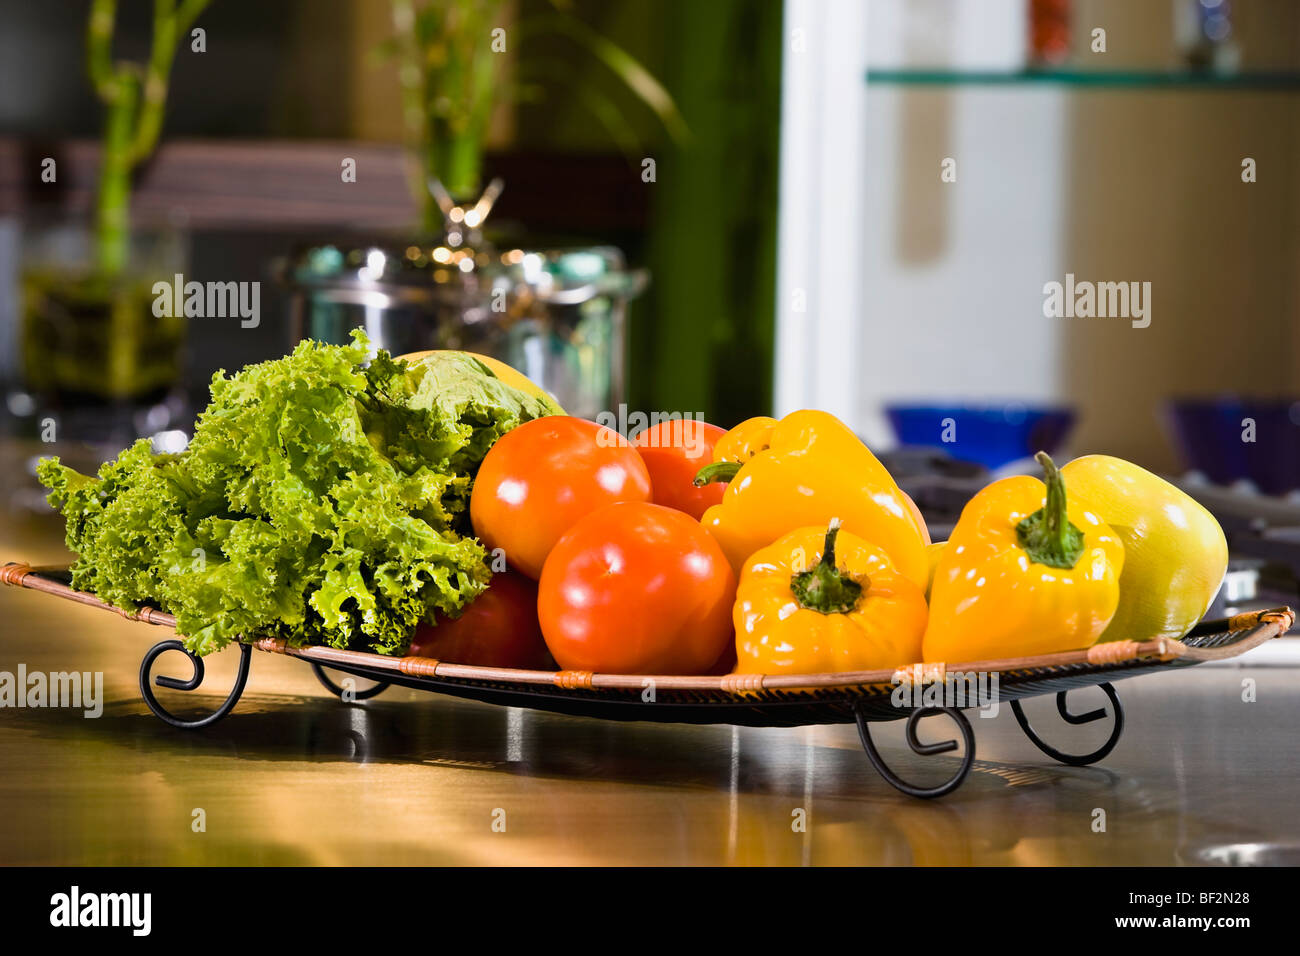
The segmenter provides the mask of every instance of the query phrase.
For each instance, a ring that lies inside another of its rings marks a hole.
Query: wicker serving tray
[[[601,719],[696,723],[721,723],[764,727],[857,722],[871,762],[894,786],[916,796],[937,796],[956,788],[974,760],[974,736],[960,708],[940,705],[899,706],[893,695],[899,683],[942,680],[945,674],[998,674],[998,701],[1007,701],[1031,740],[1052,758],[1076,765],[1098,761],[1115,746],[1124,721],[1111,681],[1233,657],[1286,632],[1295,621],[1291,608],[1279,608],[1199,623],[1183,640],[1116,641],[1066,653],[887,670],[804,675],[661,676],[508,669],[442,662],[422,657],[396,657],[316,646],[293,648],[280,639],[261,638],[239,645],[242,657],[236,686],[216,713],[194,721],[177,718],[160,705],[150,686],[150,668],[160,653],[184,648],[175,638],[157,643],[146,655],[141,668],[141,692],[153,712],[174,726],[190,729],[206,726],[227,715],[237,701],[247,678],[250,648],[309,661],[327,688],[340,695],[344,692],[325,675],[322,666],[379,683],[348,699],[365,699],[395,684],[485,702]],[[920,717],[943,712],[957,722],[967,745],[958,775],[940,787],[918,788],[905,783],[888,771],[871,741],[868,722],[907,719],[907,742],[917,754],[929,755],[957,749],[956,740],[924,745],[915,736]],[[1060,717],[1072,724],[1088,723],[1106,716],[1102,709],[1076,716],[1064,704],[1068,690],[1100,684],[1113,704],[1115,729],[1106,745],[1088,755],[1063,754],[1037,738],[1017,702],[1024,698],[1055,692]],[[113,612],[131,620],[174,629],[173,616],[150,607],[128,612],[70,587],[68,570],[9,563],[0,568],[0,582]],[[173,689],[195,690],[203,680],[202,661],[189,653],[195,674],[187,680],[159,676],[152,683]]]

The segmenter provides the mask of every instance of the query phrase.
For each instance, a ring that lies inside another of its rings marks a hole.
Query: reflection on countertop
[[[874,774],[851,726],[775,729],[613,723],[504,709],[394,688],[363,704],[344,704],[325,693],[301,661],[256,653],[247,692],[231,717],[198,733],[170,729],[145,711],[136,683],[140,658],[162,631],[30,592],[4,588],[0,590],[0,671],[103,671],[107,703],[98,720],[71,709],[0,709],[0,864],[1087,864],[1129,865],[1234,861],[1296,862],[1300,822],[1290,810],[1300,787],[1300,739],[1291,731],[1300,703],[1300,672],[1290,668],[1200,668],[1119,682],[1128,726],[1115,751],[1099,766],[1075,769],[1052,765],[1023,738],[1007,707],[994,720],[971,716],[978,740],[977,764],[961,790],[939,801],[922,802],[897,794]],[[0,560],[58,561],[58,522],[10,515],[0,525]],[[905,750],[900,724],[876,725],[887,757],[919,782],[944,776],[957,755],[917,758]],[[1063,748],[1084,749],[1107,727],[1065,728],[1045,698],[1026,705],[1031,717]],[[215,702],[229,686],[237,655],[225,652],[208,659],[208,680],[197,693]],[[154,671],[188,677],[184,660],[170,654]],[[921,726],[922,739],[936,739],[949,728],[937,717]],[[1105,701],[1095,688],[1071,703],[1076,712]]]

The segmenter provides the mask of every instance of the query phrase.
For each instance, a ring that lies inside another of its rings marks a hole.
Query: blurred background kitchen
[[[366,0],[213,0],[179,30],[194,0],[122,1],[110,28],[112,58],[158,63],[157,36],[177,31],[156,149],[143,96],[125,153],[111,145],[112,125],[88,0],[0,1],[0,301],[6,478],[11,512],[38,513],[41,497],[25,473],[37,452],[100,457],[139,434],[178,449],[214,371],[281,355],[302,335],[342,340],[353,325],[401,348],[463,346],[497,354],[542,380],[576,414],[628,408],[699,413],[720,425],[815,404],[839,414],[884,454],[941,535],[989,471],[1014,470],[1033,451],[1114,453],[1176,478],[1210,505],[1229,533],[1236,556],[1229,601],[1295,599],[1300,571],[1300,195],[1295,174],[1300,77],[1300,6],[1285,0]],[[232,315],[154,319],[148,288],[179,273],[197,283],[260,283],[256,325]],[[1045,316],[1045,285],[1068,280],[1149,287],[1144,319]],[[115,208],[99,178],[105,154],[131,167],[114,182],[129,185],[129,232],[104,238]]]

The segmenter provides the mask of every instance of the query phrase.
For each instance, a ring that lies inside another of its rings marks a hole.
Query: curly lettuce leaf
[[[409,366],[381,352],[367,366],[364,336],[347,347],[304,342],[285,358],[214,376],[211,403],[199,418],[189,449],[177,455],[155,455],[143,439],[89,478],[49,458],[40,464],[37,475],[50,490],[49,500],[66,518],[68,547],[80,555],[73,569],[73,584],[125,609],[150,604],[172,612],[191,652],[204,655],[240,638],[270,635],[296,646],[309,643],[395,654],[404,652],[415,625],[457,612],[483,590],[490,576],[482,546],[471,536],[466,513],[473,474],[493,441],[521,422],[549,413],[544,403],[499,381],[482,363],[439,354]]]

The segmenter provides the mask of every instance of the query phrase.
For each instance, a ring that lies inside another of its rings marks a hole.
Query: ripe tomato
[[[737,582],[723,551],[699,523],[683,513],[654,504],[637,502],[610,505],[583,518],[558,541],[548,558],[539,585],[538,609],[545,641],[561,668],[635,674],[706,674],[734,641],[731,616]]]
[[[714,483],[698,488],[692,484],[698,470],[713,460],[713,447],[726,432],[722,428],[692,419],[664,421],[640,432],[633,441],[650,474],[654,503],[684,512],[699,520],[707,508],[720,503],[726,488],[726,483]]]
[[[621,501],[649,501],[651,493],[650,477],[642,460],[623,437],[611,429],[586,420],[565,416],[549,416],[525,423],[502,436],[488,452],[478,471],[471,496],[470,517],[476,534],[488,549],[502,548],[508,565],[535,580],[540,576],[545,559],[556,541],[583,516],[605,505]]]
[[[422,624],[417,627],[408,654],[449,662],[499,667],[534,669],[552,669],[553,665],[541,632],[537,611],[537,584],[520,574],[508,571],[494,574],[488,588],[463,609],[460,618],[443,620],[433,626]]]

